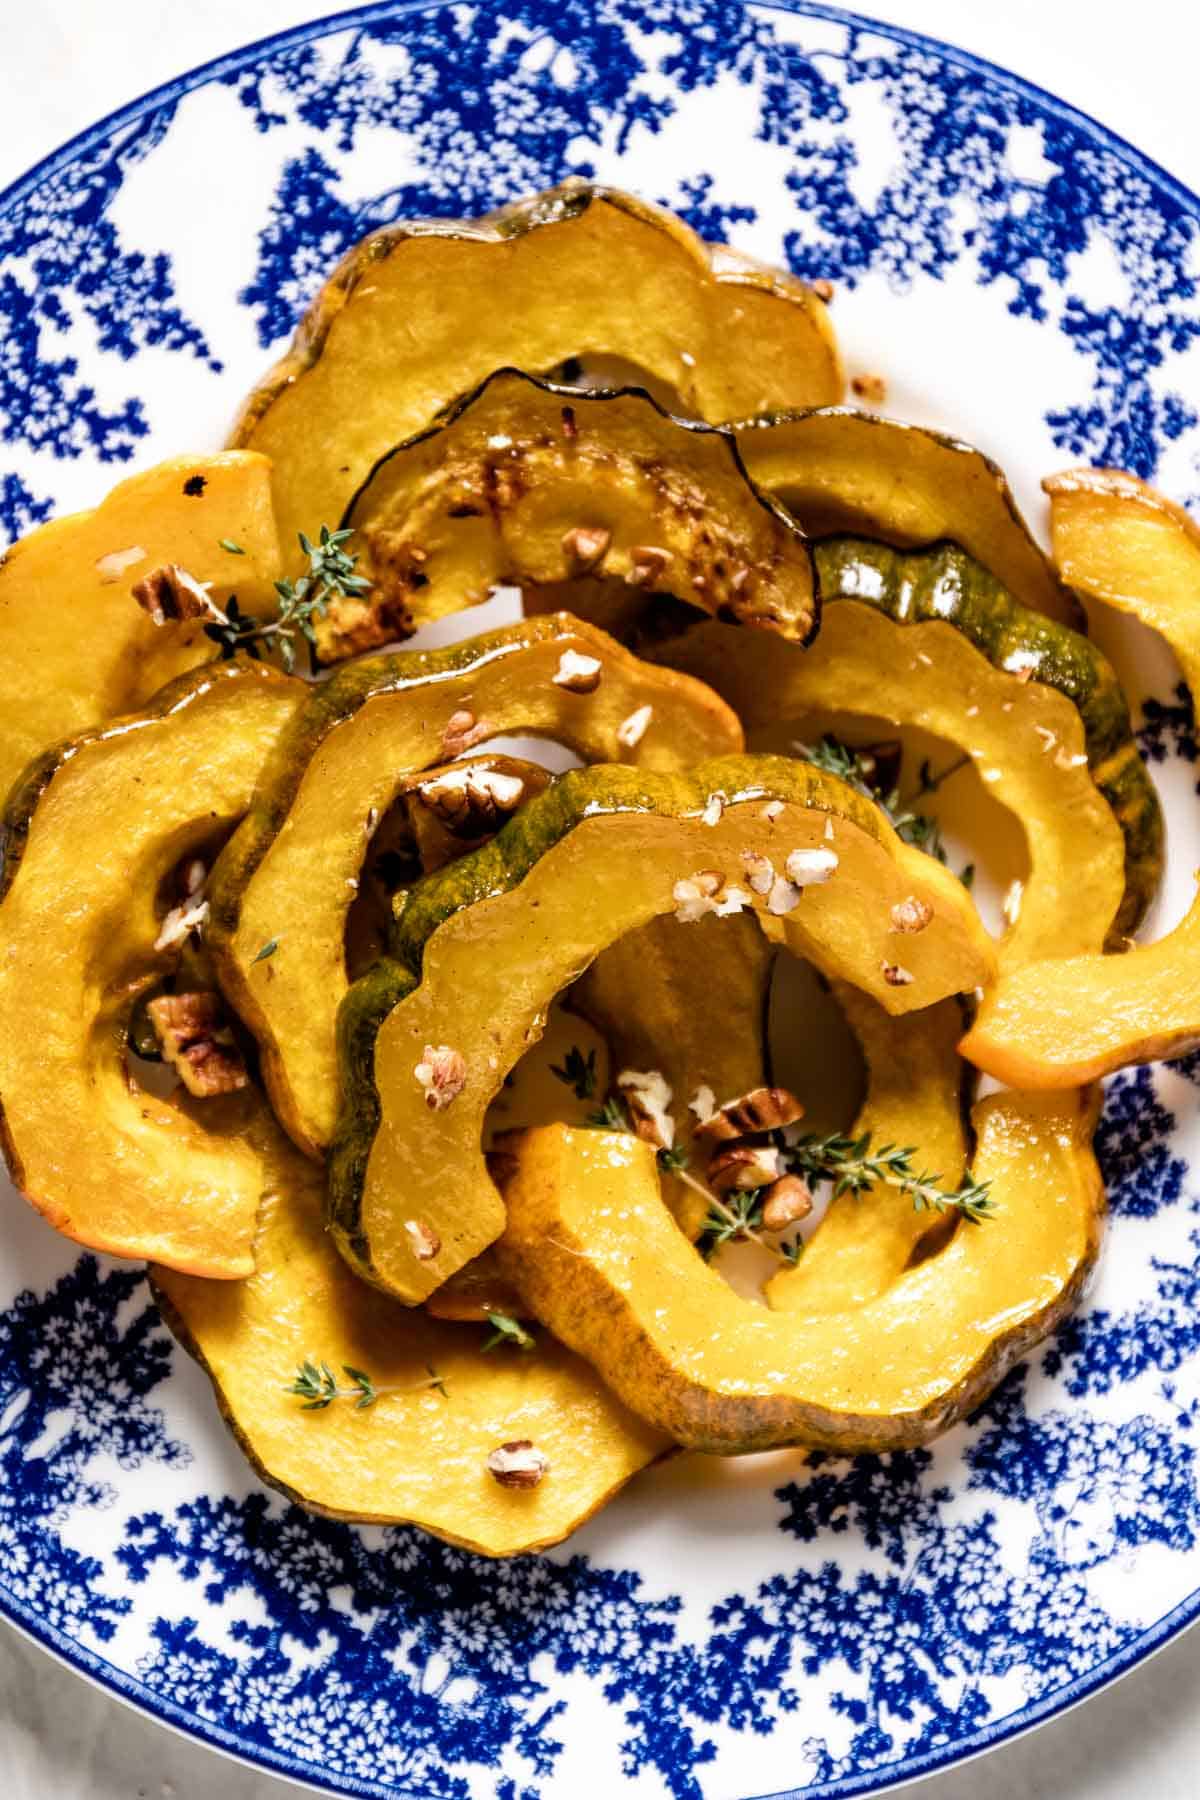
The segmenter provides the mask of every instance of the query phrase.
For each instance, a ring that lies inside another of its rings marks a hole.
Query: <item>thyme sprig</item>
[[[831,1180],[834,1198],[845,1192],[859,1193],[881,1183],[911,1197],[915,1209],[943,1213],[955,1209],[976,1225],[996,1215],[988,1184],[965,1176],[956,1189],[946,1190],[936,1174],[918,1171],[914,1164],[915,1148],[886,1144],[873,1149],[869,1132],[855,1138],[832,1132],[823,1136],[807,1134],[784,1148],[784,1159],[793,1170],[811,1180]]]
[[[308,570],[296,580],[284,579],[274,583],[280,606],[276,619],[264,621],[243,613],[235,596],[231,596],[223,613],[213,606],[214,618],[203,627],[207,636],[219,645],[222,660],[243,652],[258,661],[265,647],[275,647],[285,670],[291,673],[296,663],[297,636],[316,647],[315,619],[325,618],[330,599],[355,597],[371,586],[367,578],[354,573],[358,557],[342,547],[353,534],[351,529],[333,530],[322,524],[315,544],[303,533],[298,534],[300,546],[308,561]],[[221,540],[221,547],[234,554],[245,554],[240,547],[228,540]]]
[[[484,1354],[504,1344],[528,1352],[536,1347],[535,1337],[516,1319],[509,1315],[488,1309],[486,1317],[493,1330],[482,1346]]]
[[[594,1046],[585,1056],[578,1045],[571,1045],[561,1065],[550,1064],[552,1074],[567,1086],[571,1087],[577,1099],[582,1100],[592,1099],[595,1095],[597,1079],[596,1052]]]
[[[966,751],[940,771],[935,772],[927,759],[921,763],[916,791],[907,798],[902,797],[898,786],[885,791],[872,778],[876,769],[875,759],[868,753],[849,746],[827,733],[816,745],[796,745],[797,750],[814,766],[837,777],[880,806],[903,841],[945,863],[947,859],[939,821],[930,815],[912,809],[915,802],[935,792],[972,760]],[[974,866],[970,864],[961,877],[969,888],[974,876]]]
[[[317,1363],[307,1357],[298,1367],[295,1378],[283,1391],[303,1400],[302,1410],[324,1410],[336,1401],[353,1400],[357,1411],[369,1408],[384,1394],[417,1392],[433,1389],[448,1398],[445,1382],[431,1365],[425,1365],[428,1379],[412,1384],[377,1384],[367,1372],[352,1365],[342,1365],[342,1372],[351,1385],[343,1388],[327,1362]]]

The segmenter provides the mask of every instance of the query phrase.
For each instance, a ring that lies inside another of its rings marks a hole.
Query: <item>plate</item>
[[[796,1453],[727,1465],[688,1457],[648,1474],[559,1553],[492,1565],[408,1530],[360,1530],[308,1517],[258,1487],[219,1425],[206,1383],[160,1327],[140,1270],[79,1256],[9,1195],[0,1221],[0,1610],[43,1644],[146,1711],[253,1763],[339,1794],[550,1800],[635,1792],[681,1800],[868,1794],[997,1744],[1095,1690],[1181,1629],[1200,1609],[1200,1231],[1194,1182],[1200,1062],[1115,1079],[1098,1139],[1115,1219],[1091,1302],[968,1423],[929,1450],[846,1463]],[[884,375],[892,411],[972,436],[1004,464],[1036,517],[1040,473],[1076,460],[1128,466],[1185,501],[1198,492],[1196,386],[1198,201],[1121,140],[1027,84],[947,47],[817,5],[747,6],[720,0],[507,0],[470,6],[378,5],[279,36],[181,78],[72,141],[0,197],[0,522],[8,536],[97,496],[128,464],[219,442],[240,395],[271,359],[339,252],[374,224],[409,214],[469,214],[581,171],[676,206],[699,230],[836,284],[835,318],[852,372]],[[1140,738],[1162,781],[1177,853],[1154,929],[1181,913],[1196,858],[1193,723],[1166,661],[1127,643],[1146,702]]]

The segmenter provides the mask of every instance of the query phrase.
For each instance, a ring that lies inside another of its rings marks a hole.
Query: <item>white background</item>
[[[1102,0],[860,0],[863,10],[972,49],[1024,75],[1100,118],[1193,187],[1200,189],[1197,77],[1200,23],[1196,0],[1141,0],[1134,6]],[[224,51],[331,10],[327,0],[35,0],[0,0],[5,42],[0,69],[0,187],[70,135],[161,82]],[[0,1625],[0,1779],[5,1800],[260,1800],[303,1791],[235,1766],[120,1707]],[[942,1800],[1200,1800],[1200,1637],[1194,1632],[1086,1706],[984,1760],[901,1793]],[[580,1795],[578,1800],[616,1800],[616,1796]]]

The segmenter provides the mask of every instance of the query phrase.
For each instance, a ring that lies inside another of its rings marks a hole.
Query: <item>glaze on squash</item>
[[[0,557],[0,797],[7,793],[30,759],[53,744],[145,704],[166,681],[214,655],[214,647],[197,619],[156,626],[131,596],[133,585],[163,564],[174,563],[208,584],[219,606],[235,591],[247,614],[274,608],[273,582],[280,573],[279,543],[271,506],[269,464],[264,457],[240,451],[172,459],[118,483],[95,510],[52,520],[21,539]],[[245,553],[237,556],[222,548],[221,539],[237,542]]]
[[[1200,900],[1194,900],[1182,922],[1162,939],[1120,957],[1074,956],[1042,961],[1026,970],[1010,970],[988,995],[962,1045],[963,1054],[996,1077],[1031,1087],[1059,1088],[1101,1077],[1127,1065],[1180,1056],[1200,1045]],[[1081,470],[1049,480],[1055,555],[1063,575],[1083,596],[1110,604],[1158,632],[1174,652],[1193,697],[1200,692],[1200,531],[1184,511],[1134,478],[1118,472]]]
[[[509,1220],[499,1259],[537,1317],[585,1356],[630,1409],[689,1448],[730,1455],[801,1443],[846,1454],[894,1450],[928,1442],[977,1405],[1013,1364],[1076,1304],[1098,1252],[1104,1197],[1090,1144],[1098,1097],[1007,1094],[993,1095],[976,1106],[974,1176],[990,1183],[998,1216],[956,1232],[943,1250],[908,1269],[868,1303],[813,1315],[773,1312],[740,1297],[698,1256],[662,1205],[653,1152],[632,1136],[549,1126],[531,1133],[510,1163],[504,1191]]]
[[[0,1136],[14,1182],[58,1230],[95,1250],[158,1261],[201,1275],[234,1279],[250,1272],[255,1218],[262,1193],[276,1184],[286,1148],[265,1104],[252,1090],[196,1101],[179,1092],[162,1099],[140,1087],[126,1063],[126,1042],[137,1003],[177,966],[180,949],[157,947],[170,877],[184,858],[219,839],[245,812],[264,761],[304,699],[304,685],[253,663],[214,664],[166,688],[146,711],[75,739],[35,763],[9,800],[0,929]]]
[[[721,246],[707,246],[676,217],[626,193],[575,179],[479,220],[408,220],[363,238],[333,272],[302,322],[292,347],[248,399],[233,441],[273,457],[276,502],[284,543],[340,512],[374,463],[396,442],[425,428],[442,409],[503,365],[547,373],[572,357],[593,353],[625,358],[678,394],[684,411],[715,423],[773,407],[822,405],[842,398],[842,372],[825,308],[809,287],[785,273],[763,268]]]
[[[375,827],[415,772],[440,764],[459,742],[449,730],[457,715],[471,718],[483,735],[529,734],[561,741],[591,761],[631,760],[649,769],[676,771],[714,752],[740,749],[741,730],[728,707],[699,683],[644,663],[594,629],[562,615],[503,628],[447,649],[393,654],[357,663],[316,687],[271,760],[245,822],[214,869],[209,940],[224,988],[260,1043],[267,1086],[279,1117],[299,1146],[319,1156],[333,1131],[338,1105],[336,1015],[348,985],[345,966],[345,926]],[[578,693],[555,683],[565,656],[589,657],[600,665],[600,682],[591,692]],[[623,745],[620,732],[635,717],[645,727],[635,744]],[[268,959],[258,953],[270,941],[278,946]]]
[[[965,889],[947,870],[900,841],[874,803],[808,765],[770,757],[734,757],[703,764],[689,776],[667,777],[617,766],[569,771],[519,813],[489,845],[417,884],[397,918],[390,961],[364,977],[348,993],[339,1020],[344,1100],[330,1161],[330,1225],[337,1242],[359,1272],[414,1304],[500,1235],[505,1211],[483,1162],[479,1139],[488,1105],[542,1023],[550,1000],[611,943],[682,904],[676,886],[711,871],[745,896],[738,904],[766,913],[770,899],[746,885],[746,856],[770,856],[781,869],[792,852],[831,851],[838,863],[830,879],[808,885],[781,921],[789,947],[875,996],[893,1012],[908,1012],[987,981],[994,967],[992,948]],[[462,1085],[449,1103],[430,1110],[419,1070],[430,1047],[461,1058]],[[911,895],[929,906],[928,928],[900,936],[891,909]]]
[[[749,481],[730,430],[675,418],[640,388],[592,391],[559,386],[504,368],[457,402],[434,426],[390,450],[372,469],[343,516],[361,549],[361,571],[374,585],[362,598],[335,602],[321,631],[325,655],[408,636],[416,626],[478,604],[503,583],[555,587],[583,573],[625,582],[643,594],[666,593],[684,597],[703,610],[804,643],[816,632],[817,608],[811,560],[804,538],[788,514]]]
[[[487,1328],[442,1322],[402,1306],[355,1280],[322,1229],[320,1172],[293,1151],[290,1181],[265,1199],[256,1242],[256,1273],[239,1283],[213,1283],[159,1268],[152,1271],[155,1293],[168,1324],[208,1372],[225,1420],[261,1479],[311,1511],[361,1522],[415,1525],[477,1554],[502,1557],[547,1548],[577,1528],[670,1445],[611,1396],[587,1364],[539,1330],[536,1354],[482,1352]],[[287,1388],[301,1362],[313,1357],[327,1362],[344,1388],[344,1364],[367,1371],[382,1391],[374,1406],[360,1411],[351,1399],[309,1412]],[[532,1491],[504,1488],[486,1471],[487,1454],[499,1444],[528,1437],[549,1458],[549,1471]],[[431,1367],[444,1384],[444,1394],[429,1386]]]

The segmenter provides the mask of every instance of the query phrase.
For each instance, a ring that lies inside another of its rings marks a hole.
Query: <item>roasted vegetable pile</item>
[[[13,1180],[54,1227],[89,1247],[147,1261],[166,1321],[210,1373],[221,1411],[262,1478],[320,1513],[419,1526],[491,1556],[559,1542],[644,1467],[676,1448],[727,1455],[797,1444],[847,1452],[917,1446],[959,1418],[1076,1303],[1098,1254],[1105,1201],[1091,1145],[1101,1075],[1200,1043],[1200,904],[1161,942],[1132,946],[1163,871],[1163,824],[1115,671],[1088,635],[1083,603],[1130,612],[1168,640],[1193,691],[1200,680],[1200,534],[1184,513],[1125,474],[1082,470],[1048,480],[1054,559],[1041,553],[994,464],[962,443],[842,406],[842,367],[823,298],[626,195],[574,182],[480,222],[396,225],[364,241],[332,275],[287,355],[247,400],[232,449],[159,465],[11,548],[0,565],[0,763],[8,793],[0,894],[0,1132]],[[474,636],[469,612],[506,583],[522,589],[523,617]],[[438,621],[436,647],[389,648]],[[1009,1084],[979,1100],[978,1070]]]

